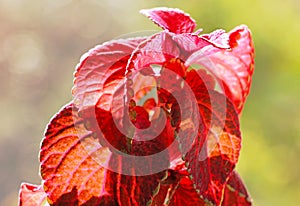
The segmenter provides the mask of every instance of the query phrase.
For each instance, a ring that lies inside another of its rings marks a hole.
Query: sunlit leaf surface
[[[239,116],[249,92],[253,70],[253,45],[249,29],[242,25],[227,33],[223,30],[217,30],[209,34],[198,34],[202,31],[193,32],[197,24],[189,15],[178,9],[157,8],[140,11],[164,30],[149,37],[142,37],[109,41],[90,50],[81,59],[76,68],[73,91],[74,100],[53,117],[47,128],[41,147],[40,155],[42,184],[43,188],[23,185],[20,194],[31,194],[33,199],[45,198],[46,193],[49,205],[118,205],[122,206],[143,205],[205,206],[210,205],[251,205],[247,191],[238,175],[233,171],[238,161],[241,145],[241,135],[239,121]],[[32,201],[28,195],[22,201]]]

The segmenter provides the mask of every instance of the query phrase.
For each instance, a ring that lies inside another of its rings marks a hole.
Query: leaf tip
[[[165,30],[172,32],[176,34],[187,33],[192,33],[196,27],[196,23],[194,19],[188,14],[181,10],[177,8],[157,7],[158,8],[147,9],[143,9],[139,12],[147,17],[160,27]]]

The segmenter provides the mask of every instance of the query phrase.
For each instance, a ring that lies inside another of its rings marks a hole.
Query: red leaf
[[[174,40],[173,41],[174,34],[167,32],[161,32],[159,33],[154,35],[142,44],[141,45],[138,51],[137,57],[134,61],[134,66],[136,70],[140,70],[146,68],[147,68],[153,64],[163,65],[161,64],[163,64],[172,58],[181,56],[180,55],[180,49]]]
[[[131,109],[130,114],[131,120],[133,124],[134,124],[136,128],[140,129],[144,129],[148,128],[151,124],[151,122],[149,120],[149,115],[148,113],[143,107],[139,106],[133,106],[135,107]]]
[[[91,132],[86,130],[84,123],[84,119],[78,117],[77,110],[71,103],[65,107],[61,112],[54,117],[48,127],[45,138],[43,141],[40,155],[41,165],[41,173],[50,203],[54,205],[102,205],[116,204],[123,205],[131,205],[140,204],[144,205],[151,200],[153,193],[159,185],[159,181],[166,176],[164,172],[153,174],[150,176],[138,177],[138,169],[152,171],[150,166],[162,164],[167,168],[169,163],[169,159],[160,159],[160,163],[155,163],[151,156],[148,158],[143,158],[143,162],[139,162],[139,159],[133,161],[125,156],[111,153],[107,147],[103,147],[99,145],[98,140],[94,138],[95,135]],[[149,155],[160,150],[164,147],[160,139],[156,141],[148,141],[144,142],[138,141],[132,143],[132,149],[129,151],[131,155]],[[121,173],[116,173],[108,170],[105,168],[113,168]],[[123,175],[124,171],[131,175]],[[140,169],[141,165],[145,166]]]
[[[182,174],[177,171],[170,170],[169,173],[168,178],[161,183],[159,191],[154,198],[152,202],[151,206],[201,206],[209,205],[204,202],[204,201],[196,191],[193,186],[193,182],[190,180],[186,174]]]
[[[156,8],[152,9],[146,9],[139,11],[146,16],[159,26],[164,29],[177,34],[184,33],[192,33],[194,30],[196,26],[195,22],[189,15],[178,9],[164,8]]]
[[[226,50],[222,49],[216,50],[216,48],[207,48],[194,53],[187,61],[187,65],[198,64],[203,66],[207,69],[211,71],[224,85],[226,94],[234,104],[238,112],[240,113],[244,105],[247,96],[250,90],[251,80],[254,68],[254,51],[253,44],[250,31],[246,26],[242,25],[242,26],[237,27],[228,33],[229,37],[229,43],[231,50]],[[212,34],[205,35],[201,36],[217,44],[223,39],[225,34],[213,32]]]
[[[212,33],[208,34],[201,35],[201,37],[206,39],[210,42],[214,44],[216,46],[220,48],[225,48],[229,49],[230,47],[229,36],[224,30],[220,29],[213,31]]]
[[[238,159],[241,140],[238,115],[241,111],[249,91],[253,69],[253,45],[250,32],[246,26],[240,26],[228,33],[220,30],[199,37],[197,32],[192,34],[196,26],[195,22],[189,15],[178,9],[157,8],[140,11],[165,30],[150,37],[111,41],[96,47],[83,56],[76,70],[73,90],[74,102],[66,106],[51,120],[42,143],[40,152],[41,170],[44,190],[37,186],[23,184],[20,193],[20,204],[35,202],[45,198],[45,192],[51,205],[118,205],[122,206],[133,205],[170,205],[197,205],[251,205],[248,194],[239,176],[233,171]],[[194,69],[194,63],[201,66]]]
[[[252,205],[250,196],[249,195],[246,188],[245,187],[243,182],[237,173],[234,171],[231,175],[229,180],[228,181],[225,189],[224,196],[222,204],[222,206],[250,206]]]
[[[148,112],[154,109],[155,109],[156,105],[155,99],[154,98],[150,98],[148,99],[144,102],[143,106]]]
[[[42,186],[34,185],[26,183],[22,183],[21,186],[19,193],[19,206],[43,206],[46,201],[46,194],[43,189]]]
[[[205,206],[206,203],[205,203],[203,199],[200,198],[199,194],[197,194],[197,193],[193,186],[193,182],[187,177],[182,177],[180,180],[179,184],[176,191],[173,196],[171,200],[169,205],[184,206]]]
[[[198,102],[199,111],[203,122],[200,123],[198,136],[189,152],[184,157],[187,164],[188,171],[201,196],[205,199],[217,205],[221,202],[223,189],[238,159],[240,148],[241,137],[240,134],[238,116],[232,103],[223,95],[213,90],[206,88],[197,72],[192,71],[187,74],[186,82],[187,81],[193,91]],[[183,148],[188,147],[184,141],[180,141]]]
[[[124,77],[126,70],[128,59],[131,57],[132,53],[137,47],[145,38],[137,38],[133,39],[122,40],[122,39],[112,41],[99,45],[92,49],[84,55],[82,57],[74,75],[74,86],[72,91],[74,98],[74,103],[77,108],[81,111],[91,106],[95,106],[98,101],[102,96],[107,96],[101,104],[101,108],[107,108],[108,101],[112,99],[107,95],[107,92],[113,93],[115,92],[110,90],[117,88],[116,87]],[[105,91],[104,89],[104,85],[106,85]]]
[[[159,187],[161,179],[165,178],[165,171],[155,173],[161,168],[168,168],[169,164],[168,152],[158,158],[151,156],[163,150],[168,142],[164,142],[168,139],[169,135],[164,135],[169,133],[167,126],[159,136],[151,140],[145,141],[144,138],[155,136],[142,130],[138,132],[136,130],[132,139],[130,139],[120,133],[115,126],[113,122],[110,123],[111,127],[117,133],[110,137],[113,133],[105,125],[109,123],[107,122],[101,127],[102,120],[107,118],[102,117],[98,119],[99,121],[99,126],[106,137],[107,134],[108,142],[114,144],[112,151],[116,151],[112,156],[109,165],[109,167],[118,172],[108,172],[107,178],[111,180],[111,184],[114,184],[114,189],[119,205],[147,205],[151,200],[155,192]],[[97,110],[98,115],[104,114],[105,112]],[[125,155],[119,154],[121,152],[125,153]],[[123,141],[124,139],[126,143],[124,145]],[[151,174],[145,176],[145,173]],[[155,121],[153,125],[157,125]],[[127,154],[131,156],[126,156]]]
[[[166,176],[166,172],[162,172],[154,174],[143,176],[134,175],[138,173],[137,165],[141,165],[136,162],[130,162],[123,157],[117,155],[112,158],[111,164],[118,164],[119,171],[128,171],[130,167],[131,175],[123,175],[119,173],[109,172],[107,178],[111,180],[111,184],[114,185],[114,189],[118,203],[118,205],[122,206],[141,205],[146,205],[150,203],[154,195],[160,186],[160,181]],[[144,165],[151,167],[151,161],[148,157],[148,161],[144,161]],[[150,149],[148,148],[139,148],[142,149]]]
[[[193,181],[185,174],[187,172],[186,169],[180,173],[176,170],[170,170],[169,173],[168,178],[162,182],[160,186],[159,191],[154,197],[151,206],[205,206],[212,205],[208,202],[205,202],[196,191],[193,185]],[[222,203],[221,206],[251,206],[251,203],[249,195],[242,181],[239,176],[236,172],[232,172],[231,176],[226,185]]]
[[[43,185],[47,194],[50,204],[55,205],[82,205],[87,202],[94,203],[88,205],[98,205],[99,202],[104,203],[115,202],[113,195],[109,185],[106,185],[107,180],[105,177],[107,171],[99,162],[105,163],[109,161],[110,154],[108,149],[100,146],[97,141],[93,138],[92,133],[85,130],[83,119],[78,117],[77,110],[70,104],[65,107],[53,118],[48,126],[41,148],[40,156],[41,168],[41,175],[43,179]]]
[[[190,66],[186,62],[193,53],[198,51],[202,51],[202,54],[208,55],[215,52],[220,50],[220,48],[215,46],[215,43],[210,42],[208,39],[199,37],[194,34],[185,33],[181,34],[176,34],[163,31],[159,33],[154,35],[146,41],[143,42],[139,47],[136,59],[134,59],[134,66],[136,70],[140,70],[148,67],[154,64],[163,65],[168,64],[170,60],[175,59],[179,60],[186,66]],[[207,46],[213,47],[208,51],[206,51]],[[200,50],[204,48],[206,49],[204,51]],[[180,76],[182,74],[178,73]]]

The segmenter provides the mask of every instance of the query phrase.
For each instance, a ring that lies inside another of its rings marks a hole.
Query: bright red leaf
[[[22,187],[20,194],[31,194],[35,198],[44,198],[46,192],[50,205],[118,205],[122,206],[141,205],[166,205],[183,206],[194,205],[198,206],[211,205],[251,205],[248,193],[238,175],[233,171],[238,160],[241,144],[239,116],[249,92],[253,70],[254,59],[253,44],[249,29],[245,26],[240,26],[227,33],[223,30],[217,30],[209,34],[198,35],[200,31],[193,33],[197,23],[188,15],[178,9],[157,8],[140,11],[165,31],[146,37],[110,41],[92,49],[82,57],[74,75],[73,102],[62,109],[50,122],[41,146],[40,159],[44,191],[33,187]]]
[[[47,194],[49,203],[55,205],[72,205],[77,204],[82,205],[88,201],[95,202],[93,205],[102,201],[104,203],[116,201],[113,195],[110,187],[106,187],[106,183],[110,180],[105,178],[107,171],[98,161],[105,165],[109,160],[110,154],[108,149],[100,146],[93,137],[91,132],[86,132],[84,125],[84,120],[78,117],[77,111],[71,103],[61,110],[52,120],[48,126],[41,147],[40,157],[41,167],[41,176],[44,181],[43,185]]]
[[[159,186],[159,180],[166,176],[163,172],[149,176],[141,177],[136,176],[137,173],[134,162],[128,166],[129,161],[123,156],[111,153],[108,148],[102,147],[94,137],[93,133],[86,130],[84,124],[84,120],[78,116],[77,109],[71,104],[61,110],[53,119],[49,125],[42,143],[42,148],[40,156],[41,164],[41,174],[44,181],[43,185],[48,196],[48,201],[54,205],[97,205],[101,204],[108,205],[134,205],[138,203],[145,204],[150,201],[154,192]],[[133,144],[132,153],[139,154],[143,151],[150,151],[148,147],[154,148],[160,146],[154,142],[151,144],[141,144],[137,145]],[[112,167],[115,163],[120,170],[130,171],[131,175],[124,175],[113,172],[106,169]],[[149,157],[149,164],[151,164],[150,159]],[[124,162],[128,163],[123,166]],[[149,186],[144,187],[145,184]]]
[[[164,29],[177,34],[184,33],[192,33],[194,30],[196,26],[195,22],[189,15],[178,9],[164,8],[156,8],[152,9],[146,9],[139,11],[146,16],[159,26]]]
[[[106,96],[101,103],[101,108],[106,108],[108,103],[107,102],[110,97],[107,93],[109,92],[113,94],[115,91],[110,89],[114,89],[120,82],[124,77],[128,61],[132,53],[137,47],[145,38],[135,38],[137,39],[119,40],[114,40],[98,46],[92,49],[84,55],[82,57],[79,64],[77,66],[76,71],[74,75],[74,86],[72,91],[74,98],[74,104],[80,111],[91,106],[95,106],[96,104],[102,96]],[[104,91],[104,84],[106,85]]]
[[[230,99],[234,104],[238,112],[240,113],[243,107],[246,100],[247,95],[249,94],[253,71],[254,71],[254,52],[253,43],[249,29],[244,25],[235,28],[227,34],[221,32],[219,33],[223,35],[216,35],[216,32],[206,35],[201,36],[217,44],[227,38],[230,49],[228,50],[216,50],[212,47],[207,51],[208,54],[205,57],[205,52],[202,51],[201,50],[196,52],[187,60],[187,64],[199,64],[203,66],[208,70],[212,72],[223,84],[226,93]],[[210,50],[216,51],[208,53],[208,51]]]
[[[229,39],[229,35],[224,30],[220,29],[218,29],[209,34],[204,34],[200,36],[205,39],[206,39],[210,42],[214,44],[216,46],[220,48],[223,48],[230,49]]]

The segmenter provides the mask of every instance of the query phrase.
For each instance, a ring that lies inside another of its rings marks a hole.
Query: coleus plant
[[[40,173],[43,181],[41,186],[22,183],[19,196],[19,205],[27,206],[40,205],[117,205],[124,206],[137,205],[202,206],[206,205],[239,206],[251,205],[250,197],[241,179],[234,169],[238,159],[241,147],[241,136],[239,118],[249,91],[254,67],[254,50],[250,31],[244,24],[227,33],[220,29],[208,34],[201,34],[201,29],[195,31],[196,23],[189,15],[178,9],[156,8],[140,11],[164,30],[150,36],[109,41],[90,50],[81,59],[76,69],[72,93],[74,100],[62,108],[52,119],[47,127],[40,151]]]

